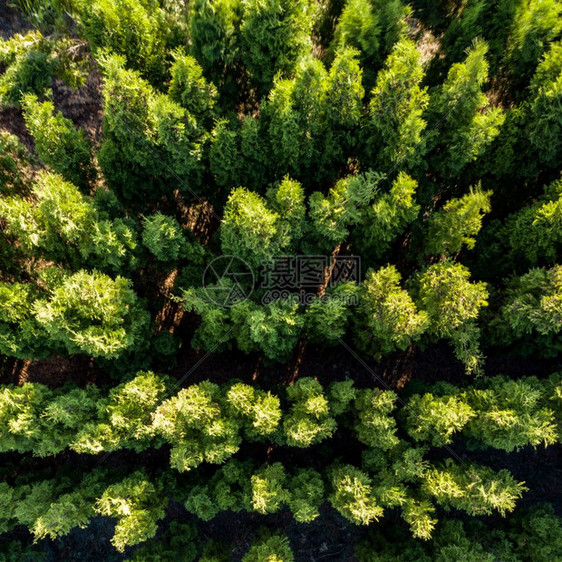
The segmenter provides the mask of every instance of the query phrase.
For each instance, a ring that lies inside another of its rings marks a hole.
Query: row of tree
[[[405,438],[418,447],[445,446],[457,438],[474,447],[491,447],[509,452],[527,446],[552,445],[560,440],[561,382],[558,374],[545,381],[530,377],[514,381],[501,377],[483,379],[476,385],[462,389],[440,383],[429,393],[411,395],[405,402],[392,391],[356,388],[351,380],[332,383],[325,389],[314,379],[304,377],[278,394],[234,381],[221,386],[205,381],[182,389],[173,395],[174,387],[170,378],[143,371],[131,380],[115,387],[104,395],[98,387],[49,389],[40,383],[26,383],[21,386],[3,386],[0,392],[0,426],[3,435],[0,451],[32,452],[40,456],[55,455],[69,448],[80,453],[95,454],[129,448],[138,452],[167,443],[171,446],[171,466],[180,471],[189,471],[204,462],[220,464],[238,452],[243,441],[257,442],[306,448],[332,437],[338,428],[348,431],[364,445],[392,454],[403,449]]]

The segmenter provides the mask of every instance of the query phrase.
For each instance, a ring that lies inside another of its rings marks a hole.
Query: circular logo
[[[248,264],[240,258],[226,255],[218,257],[211,261],[204,270],[202,286],[208,299],[219,306],[228,307],[246,300],[251,296],[254,288],[254,275],[252,270]]]

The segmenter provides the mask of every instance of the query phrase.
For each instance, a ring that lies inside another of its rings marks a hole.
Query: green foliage
[[[336,428],[336,421],[331,415],[328,400],[324,394],[322,387],[318,382],[311,378],[301,378],[292,386],[287,387],[287,397],[290,404],[290,411],[284,416],[283,429],[287,444],[291,446],[306,447],[319,442],[332,435]]]
[[[500,377],[495,377],[482,389],[472,389],[466,393],[466,399],[476,414],[469,422],[464,433],[478,446],[488,446],[510,452],[528,445],[536,447],[542,444],[546,446],[557,441],[557,430],[555,422],[555,414],[546,400],[546,388],[536,379],[531,377],[516,381],[506,380]]]
[[[350,227],[360,222],[362,215],[362,210],[377,194],[379,181],[383,178],[380,174],[369,172],[365,174],[354,176],[348,176],[338,181],[330,190],[327,196],[315,191],[309,198],[309,219],[312,229],[312,239],[317,247],[326,252],[332,252],[336,247],[344,242],[349,234]]]
[[[374,255],[377,259],[384,255],[390,248],[395,239],[417,218],[420,208],[415,201],[415,196],[418,182],[403,172],[400,172],[392,184],[390,192],[380,195],[371,206],[367,208],[362,222],[359,226],[359,232],[357,238],[358,245],[365,253]]]
[[[240,383],[236,383],[231,386],[226,393],[226,399],[234,414],[241,417],[243,421],[246,438],[251,440],[255,439],[259,439],[272,434],[277,430],[282,416],[279,397],[273,395],[269,392],[265,392],[248,385]]]
[[[439,263],[429,266],[419,278],[418,299],[421,307],[427,312],[429,320],[429,333],[439,338],[451,339],[457,356],[465,365],[468,373],[480,370],[480,356],[479,341],[480,331],[475,322],[478,317],[480,309],[488,305],[486,284],[482,282],[470,283],[470,272],[465,266],[448,261]]]
[[[449,200],[439,211],[432,213],[429,220],[427,238],[425,249],[428,255],[441,256],[453,256],[459,253],[463,246],[473,250],[476,241],[474,237],[478,234],[482,226],[482,219],[485,214],[490,212],[491,208],[490,202],[491,192],[484,192],[478,187],[462,197]]]
[[[447,510],[451,508],[461,509],[472,515],[492,514],[494,510],[505,516],[505,513],[514,510],[515,502],[527,488],[522,484],[514,480],[508,471],[502,470],[495,472],[487,467],[475,465],[458,465],[449,459],[442,468],[431,468],[425,473],[423,486],[425,491],[435,497],[436,502]]]
[[[304,321],[303,315],[299,314],[297,301],[290,299],[278,300],[261,306],[255,305],[250,301],[244,301],[231,307],[231,318],[235,327],[237,345],[243,352],[261,351],[269,361],[282,362],[287,361],[296,345],[302,329]]]
[[[37,152],[42,161],[70,182],[87,192],[95,174],[91,160],[91,144],[82,130],[76,130],[70,120],[63,117],[61,112],[54,114],[54,105],[50,102],[39,103],[36,96],[29,94],[22,98],[26,126],[34,138]]]
[[[231,255],[244,260],[253,268],[271,261],[273,257],[280,254],[289,241],[288,235],[282,225],[278,214],[268,209],[264,200],[258,195],[243,188],[237,188],[232,191],[227,201],[221,226],[221,234],[222,250],[225,255]]]
[[[131,287],[131,281],[118,276],[115,280],[99,272],[89,273],[82,270],[64,278],[60,284],[51,289],[47,298],[38,300],[33,303],[33,311],[37,321],[46,331],[53,340],[61,342],[67,349],[69,353],[84,353],[96,357],[115,358],[142,345],[145,337],[148,321],[148,316]]]
[[[505,224],[505,232],[509,241],[509,249],[512,259],[522,260],[532,266],[538,265],[542,260],[554,264],[562,248],[562,182],[556,181],[546,187],[543,197],[533,204],[525,207],[507,218]]]
[[[157,522],[164,517],[167,503],[162,496],[162,488],[159,483],[151,482],[143,471],[137,471],[120,482],[110,485],[97,500],[95,509],[97,513],[117,519],[114,535],[111,542],[119,552],[123,552],[125,548],[142,542],[155,536],[157,529]]]
[[[299,469],[293,477],[291,477],[289,484],[290,497],[287,502],[295,520],[302,523],[308,523],[318,518],[319,514],[319,508],[324,500],[324,482],[320,474],[316,471],[312,469]]]
[[[175,396],[164,401],[157,409],[154,415],[153,424],[156,433],[163,436],[172,446],[170,462],[171,466],[179,471],[188,471],[204,462],[220,464],[237,452],[241,442],[240,431],[240,421],[227,415],[226,406],[222,399],[220,388],[214,384],[206,381],[182,390]]]
[[[6,231],[16,238],[22,249],[27,255],[65,263],[76,268],[82,266],[97,267],[103,270],[117,271],[128,268],[134,261],[133,251],[136,245],[136,236],[128,224],[121,219],[110,220],[102,219],[95,206],[93,199],[80,193],[77,187],[54,174],[48,173],[41,173],[32,189],[33,198],[17,196],[0,198],[0,216],[6,222]]]
[[[562,81],[560,77],[562,69],[562,42],[554,43],[541,62],[531,82],[531,98],[529,110],[530,117],[528,128],[528,137],[531,144],[535,149],[540,162],[550,167],[556,168],[562,155],[562,143],[560,139],[562,135],[560,124],[560,106],[562,98]]]
[[[495,339],[499,342],[505,342],[518,341],[525,337],[533,336],[541,352],[546,355],[554,355],[560,347],[560,335],[562,318],[560,314],[560,303],[562,296],[562,267],[558,266],[549,270],[541,269],[533,269],[519,277],[515,277],[508,285],[499,314],[491,325]]]
[[[192,57],[176,53],[174,63],[170,69],[171,79],[168,94],[171,99],[183,107],[200,122],[205,122],[213,118],[217,95],[216,89],[212,83],[208,83],[202,73],[202,69],[198,62]]]
[[[381,391],[377,389],[366,389],[358,391],[358,396],[354,403],[357,418],[357,422],[354,428],[359,440],[370,447],[375,447],[384,450],[390,449],[397,446],[399,441],[396,435],[396,422],[394,418],[391,414],[395,407],[394,403],[396,399],[396,395],[391,391]]]
[[[310,32],[312,27],[311,8],[307,0],[243,0],[240,27],[240,38],[242,51],[241,58],[260,94],[266,93],[270,88],[277,73],[286,74],[291,72],[299,58],[310,50]]]
[[[505,117],[500,108],[491,107],[486,96],[482,91],[482,87],[488,78],[488,64],[485,58],[488,48],[484,41],[475,41],[464,62],[455,64],[451,67],[443,84],[432,94],[430,106],[431,124],[439,125],[439,129],[433,128],[428,135],[428,143],[437,150],[434,154],[434,166],[438,167],[443,176],[457,177],[466,165],[481,157],[498,134]]]
[[[239,0],[196,0],[190,4],[189,25],[189,33],[191,41],[190,51],[202,67],[206,77],[222,89],[231,94],[235,92],[235,87],[233,77],[230,71],[238,56],[238,32],[241,8]]]
[[[6,107],[19,105],[23,94],[31,93],[43,97],[51,84],[51,78],[55,76],[65,80],[75,88],[83,82],[83,72],[81,63],[71,58],[68,53],[72,45],[71,39],[45,37],[38,31],[32,31],[24,35],[16,34],[8,39],[0,39],[0,63],[4,70],[0,80],[0,105]]]
[[[420,87],[424,74],[420,60],[421,55],[412,41],[408,39],[402,39],[394,47],[385,64],[385,68],[378,73],[376,84],[372,92],[369,107],[369,137],[367,141],[370,160],[376,163],[377,168],[387,171],[398,167],[410,168],[420,163],[425,151],[425,138],[422,134],[427,124],[421,116],[429,103],[429,96],[426,88]]]
[[[1,283],[0,288],[0,352],[8,356],[24,359],[31,357],[42,357],[47,356],[54,350],[58,350],[59,346],[50,341],[46,332],[37,321],[33,313],[32,306],[37,294],[36,288],[32,284],[12,283]]]
[[[273,533],[262,533],[262,536],[253,542],[249,550],[242,559],[243,562],[294,562],[294,556],[290,547],[288,538],[282,535]]]
[[[551,41],[559,39],[562,33],[562,25],[561,20],[562,10],[558,2],[550,0],[535,0],[531,2],[518,4],[505,55],[505,63],[516,82],[526,86],[541,57]]]
[[[191,194],[199,189],[201,172],[202,144],[205,139],[205,134],[192,114],[168,96],[157,92],[135,72],[123,68],[123,58],[113,56],[104,58],[102,64],[105,76],[104,99],[105,103],[103,127],[104,140],[98,155],[99,164],[110,187],[127,202],[138,201],[139,196],[148,200],[154,200],[171,191],[170,184],[175,185],[182,193]]]
[[[165,55],[166,30],[163,12],[155,0],[145,0],[138,2],[131,0],[97,0],[81,8],[79,16],[81,33],[86,37],[95,52],[106,49],[123,56],[130,67],[140,71],[148,78],[155,80],[163,76],[164,71]]]
[[[263,515],[267,514],[276,513],[288,501],[290,494],[287,488],[287,475],[285,469],[282,464],[277,462],[263,467],[253,474],[250,479],[250,487],[249,496],[247,500],[248,507]]]
[[[383,514],[383,509],[378,503],[373,491],[371,480],[364,472],[350,465],[343,465],[333,469],[330,475],[331,491],[329,499],[333,507],[345,518],[356,524],[367,525],[373,521],[377,521]]]
[[[33,166],[36,161],[17,136],[4,131],[0,131],[0,193],[4,194],[14,194],[18,192],[24,192],[28,191],[28,183],[33,171]]]
[[[183,235],[182,228],[174,218],[160,213],[155,214],[144,218],[142,237],[143,243],[150,252],[158,261],[172,263],[177,262],[178,258],[182,255],[186,242]]]
[[[70,447],[77,452],[95,454],[103,451],[108,452],[124,448],[130,448],[139,452],[154,444],[155,428],[152,424],[152,416],[156,409],[161,404],[167,393],[168,381],[167,377],[158,376],[150,372],[139,372],[133,379],[111,389],[108,396],[97,401],[97,420],[84,424],[70,440]]]
[[[417,441],[427,441],[436,446],[441,446],[451,443],[453,435],[463,429],[477,414],[470,405],[455,396],[434,396],[430,393],[422,395],[415,395],[409,400],[406,408],[408,433]]]
[[[416,341],[427,328],[428,324],[427,314],[423,311],[418,311],[408,292],[400,287],[400,275],[394,266],[388,266],[375,271],[369,270],[361,287],[360,300],[355,319],[355,331],[357,344],[362,350],[371,355],[379,357],[396,349],[406,349],[412,342]]]

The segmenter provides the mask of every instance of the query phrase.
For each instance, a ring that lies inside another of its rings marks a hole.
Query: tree
[[[124,68],[124,60],[116,55],[101,60],[105,76],[104,100],[105,104],[103,128],[104,140],[98,155],[99,164],[110,187],[124,200],[129,203],[145,200],[153,201],[172,191],[170,185],[176,186],[181,192],[191,195],[199,189],[202,169],[202,145],[205,140],[205,132],[189,112],[166,95],[157,92],[135,72]]]
[[[266,436],[270,436],[278,429],[282,415],[279,398],[269,392],[265,392],[248,385],[240,383],[235,383],[230,387],[226,393],[226,399],[229,405],[232,409],[233,415],[238,416],[243,420],[246,439],[253,440],[261,440]]]
[[[215,114],[215,105],[217,101],[218,94],[214,85],[208,82],[203,75],[202,69],[197,60],[190,56],[183,55],[179,52],[174,53],[174,63],[170,69],[171,79],[168,94],[171,99],[186,109],[190,114],[194,116],[198,123],[207,123],[211,121]]]
[[[96,0],[92,4],[79,9],[79,21],[80,31],[87,39],[95,52],[107,49],[124,57],[128,66],[143,73],[145,77],[156,82],[163,77],[165,61],[165,47],[167,31],[162,11],[157,2],[150,0],[139,2],[131,0]]]
[[[512,279],[505,292],[503,302],[498,316],[491,325],[497,342],[521,341],[526,337],[531,347],[527,347],[527,354],[533,347],[533,343],[538,344],[540,352],[548,357],[556,354],[560,347],[560,333],[562,325],[562,319],[560,313],[560,304],[562,297],[562,266],[557,266],[549,270],[541,269],[533,269],[521,276]]]
[[[379,195],[373,204],[367,208],[358,229],[357,242],[359,246],[365,253],[372,254],[378,258],[382,257],[388,250],[395,239],[417,218],[420,208],[414,201],[418,183],[404,172],[400,172],[392,184],[390,192]]]
[[[240,36],[242,51],[242,61],[248,69],[259,94],[263,95],[270,89],[276,74],[287,74],[291,72],[299,58],[308,53],[310,49],[310,33],[312,28],[311,7],[307,0],[268,0],[261,2],[254,0],[243,0],[240,28]]]
[[[50,102],[40,103],[35,95],[29,94],[22,98],[26,126],[34,138],[37,152],[42,161],[64,177],[68,181],[87,193],[96,174],[91,159],[91,144],[81,129],[77,130],[69,119],[64,118],[61,112],[54,114],[54,105]]]
[[[541,163],[547,166],[556,168],[562,153],[560,118],[560,101],[562,97],[562,86],[560,82],[560,73],[562,69],[562,41],[553,44],[540,63],[532,79],[530,88],[531,92],[529,111],[528,137]]]
[[[461,431],[477,414],[465,401],[455,396],[434,396],[429,392],[428,394],[412,396],[406,405],[408,433],[417,441],[426,441],[435,446],[441,446],[451,443],[454,434]]]
[[[522,88],[526,87],[542,56],[552,41],[559,39],[562,33],[562,24],[560,23],[561,9],[559,4],[550,0],[537,0],[532,2],[517,5],[513,23],[511,28],[504,59],[504,63],[513,80]]]
[[[126,547],[134,545],[154,537],[157,531],[157,522],[164,518],[167,501],[162,495],[162,487],[160,483],[150,481],[144,472],[139,470],[119,482],[108,486],[96,503],[96,511],[101,515],[112,517],[118,519],[111,542],[119,552],[123,552]]]
[[[216,384],[205,381],[181,391],[175,396],[162,403],[156,410],[153,423],[155,431],[172,444],[170,463],[172,467],[179,471],[189,471],[203,462],[220,464],[237,452],[241,442],[240,431],[240,421],[227,415],[220,389]]]
[[[275,212],[268,209],[265,201],[258,195],[243,188],[237,188],[232,191],[227,201],[221,226],[221,234],[222,250],[225,255],[231,255],[246,261],[253,269],[257,269],[260,265],[268,263],[277,255],[281,254],[283,249],[289,242],[290,238],[281,223],[280,216]]]
[[[54,341],[60,341],[66,348],[68,353],[84,353],[95,357],[116,358],[139,347],[144,341],[149,318],[132,288],[129,280],[118,276],[115,280],[98,272],[89,273],[82,270],[74,274],[63,277],[61,283],[51,288],[46,298],[36,300],[33,305],[33,312],[37,321]]]
[[[441,256],[454,256],[460,252],[463,246],[473,250],[476,241],[474,237],[481,230],[483,214],[490,212],[491,208],[490,202],[491,192],[482,192],[479,185],[475,190],[471,189],[469,193],[460,198],[451,199],[438,211],[431,214],[428,223],[428,229],[426,237],[425,250],[428,255]]]
[[[130,448],[139,452],[158,442],[155,438],[155,428],[152,424],[152,416],[165,397],[170,382],[167,377],[158,376],[151,372],[139,372],[134,378],[111,389],[108,395],[97,402],[97,420],[94,416],[69,439],[70,448],[80,453],[96,454],[103,451],[109,452],[126,448]]]
[[[236,87],[233,75],[231,71],[238,58],[239,42],[238,32],[240,21],[241,3],[237,0],[196,0],[190,4],[189,25],[189,34],[191,41],[191,52],[203,69],[205,76],[220,88],[226,94],[236,93]]]
[[[172,217],[164,215],[160,213],[155,214],[144,218],[143,225],[142,239],[143,243],[151,253],[158,261],[172,263],[176,262],[182,254],[186,244],[182,229],[178,222]]]
[[[359,391],[356,399],[354,402],[354,407],[356,414],[356,424],[354,428],[358,439],[370,447],[375,447],[385,450],[391,449],[397,445],[399,441],[396,435],[396,423],[391,413],[394,409],[394,403],[396,399],[396,395],[391,391],[383,392],[376,389],[365,389]]]
[[[421,62],[421,55],[412,41],[408,39],[402,39],[394,47],[385,64],[385,68],[378,73],[375,87],[372,91],[369,107],[369,119],[367,145],[369,160],[374,162],[377,169],[388,171],[399,167],[408,169],[420,163],[425,151],[425,138],[422,134],[426,126],[426,121],[421,117],[430,101],[426,88],[420,87],[424,74]]]
[[[464,398],[472,407],[476,414],[467,424],[464,434],[477,446],[486,446],[510,452],[528,445],[536,447],[542,444],[546,446],[557,441],[557,431],[555,421],[555,414],[545,398],[547,393],[545,387],[538,379],[531,377],[515,381],[507,380],[503,377],[494,377],[487,380],[484,388],[475,388],[467,391]]]
[[[291,477],[289,484],[290,497],[287,503],[296,521],[303,523],[308,523],[318,518],[320,514],[319,509],[324,500],[324,482],[322,476],[316,471],[312,469],[298,469],[293,477]]]
[[[357,343],[361,350],[375,357],[379,357],[396,349],[406,349],[410,344],[418,339],[428,326],[428,320],[427,313],[422,310],[418,311],[411,297],[405,289],[400,288],[400,282],[401,276],[394,266],[388,266],[375,271],[369,270],[359,292],[359,304],[355,321],[355,336]]]
[[[504,515],[514,509],[516,500],[520,498],[525,488],[524,484],[514,480],[507,470],[502,470],[495,472],[490,468],[473,464],[465,467],[457,464],[449,459],[442,468],[432,468],[427,471],[424,477],[423,490],[434,497],[437,503],[447,510],[451,508],[461,509],[471,515],[478,515],[491,514],[495,510]]]
[[[434,166],[445,177],[458,177],[460,173],[469,163],[474,161],[482,155],[497,136],[505,117],[501,109],[492,107],[482,90],[482,86],[488,80],[488,64],[485,58],[488,48],[484,41],[476,40],[468,51],[464,62],[455,64],[451,67],[443,84],[432,93],[429,109],[431,130],[427,134],[429,146],[434,148]]]
[[[328,400],[323,392],[322,386],[315,380],[307,377],[299,379],[294,386],[287,387],[287,399],[291,405],[290,410],[285,416],[283,422],[283,427],[286,443],[290,446],[307,447],[314,443],[320,442],[333,434],[336,428],[336,420],[331,416]]]
[[[252,543],[249,550],[242,559],[243,562],[261,562],[265,560],[279,562],[294,562],[294,556],[290,547],[288,538],[286,536],[279,534],[264,532],[259,538]]]
[[[356,524],[368,525],[372,520],[377,521],[383,514],[383,509],[377,502],[374,496],[370,478],[362,471],[350,465],[341,465],[333,468],[330,474],[331,492],[329,499],[332,505],[343,517]]]
[[[260,306],[246,300],[231,307],[231,318],[236,328],[235,335],[238,347],[244,352],[261,351],[268,360],[278,362],[287,361],[296,345],[304,323],[304,318],[299,312],[299,306],[297,300],[290,299],[277,300]]]
[[[503,229],[509,241],[509,251],[512,259],[526,263],[532,266],[538,265],[542,262],[554,264],[562,248],[561,228],[562,224],[562,182],[557,181],[545,187],[544,194],[538,201],[531,205],[524,207],[507,218]]]
[[[85,265],[97,267],[104,270],[117,271],[125,269],[134,262],[133,251],[136,245],[135,234],[127,223],[121,219],[110,220],[102,219],[95,206],[93,199],[81,194],[76,186],[65,181],[60,176],[49,173],[41,173],[32,189],[33,198],[17,196],[0,199],[0,215],[6,222],[7,231],[16,238],[27,256],[42,257],[48,260],[54,260],[76,268]]]
[[[331,252],[339,245],[344,242],[349,234],[350,227],[360,222],[363,215],[363,210],[378,192],[378,185],[381,179],[379,174],[371,172],[355,176],[348,176],[339,180],[329,191],[327,197],[320,192],[314,192],[309,199],[309,220],[311,224],[311,242],[322,251]]]
[[[482,282],[474,283],[469,282],[470,272],[465,266],[447,261],[429,266],[419,278],[418,300],[420,308],[424,309],[427,313],[429,321],[429,333],[439,338],[446,338],[451,339],[457,356],[464,364],[468,373],[479,372],[481,359],[479,345],[480,330],[476,324],[480,309],[488,305],[486,284]]]

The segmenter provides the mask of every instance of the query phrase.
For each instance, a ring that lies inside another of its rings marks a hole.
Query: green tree
[[[324,393],[321,385],[313,379],[306,377],[298,380],[294,386],[287,387],[287,399],[291,405],[283,420],[283,429],[286,441],[289,446],[306,447],[319,442],[332,435],[336,429],[336,421],[331,415],[328,400]]]
[[[394,266],[388,266],[375,271],[369,270],[359,292],[359,304],[355,318],[355,338],[360,349],[372,356],[379,357],[396,349],[405,349],[413,342],[417,340],[428,327],[427,313],[422,310],[418,311],[411,297],[406,290],[400,287],[401,276]]]
[[[154,257],[159,261],[164,262],[176,262],[181,256],[186,243],[181,226],[173,217],[167,216],[160,213],[155,214],[144,218],[143,225],[142,239],[143,243]]]
[[[153,482],[149,480],[144,472],[139,470],[117,483],[108,486],[96,503],[96,512],[102,515],[116,518],[117,522],[111,542],[119,552],[123,552],[125,548],[142,542],[155,536],[158,528],[157,524],[159,520],[163,519],[168,501],[164,499],[162,485],[158,482]]]
[[[530,89],[531,93],[529,109],[528,138],[535,149],[539,161],[547,166],[556,168],[562,155],[562,132],[560,124],[560,105],[562,98],[562,87],[560,76],[562,69],[562,41],[553,44],[540,63],[532,79]]]
[[[242,440],[240,434],[241,422],[228,414],[220,388],[208,380],[181,390],[178,394],[162,403],[156,410],[153,423],[156,433],[165,438],[172,445],[170,465],[178,471],[188,471],[204,462],[220,464],[237,452]]]
[[[421,308],[426,311],[429,319],[429,327],[428,332],[438,338],[451,339],[457,358],[463,362],[468,373],[479,372],[481,361],[479,343],[480,331],[476,323],[481,308],[487,306],[488,293],[485,282],[470,283],[470,272],[465,266],[448,261],[429,266],[419,278],[418,301]]]
[[[79,30],[87,39],[95,52],[105,48],[125,57],[128,66],[141,72],[148,79],[155,82],[162,78],[164,74],[166,37],[167,31],[163,12],[155,0],[145,0],[138,2],[131,0],[96,0],[91,4],[85,4],[79,11]]]
[[[490,198],[492,192],[483,192],[479,186],[462,197],[449,200],[440,210],[431,214],[428,223],[425,246],[425,250],[428,255],[439,256],[454,256],[460,252],[463,246],[473,249],[476,242],[475,237],[481,229],[483,216],[491,211]]]
[[[186,109],[190,114],[194,116],[199,123],[207,123],[212,120],[215,113],[215,105],[217,101],[218,94],[214,85],[206,80],[202,73],[202,69],[198,62],[191,56],[186,56],[177,51],[174,55],[174,62],[170,70],[171,78],[168,94],[171,99]]]
[[[199,190],[202,167],[202,145],[206,137],[205,132],[198,124],[194,116],[168,96],[157,92],[135,72],[124,68],[122,58],[111,56],[101,60],[105,76],[104,100],[105,104],[103,126],[104,140],[98,155],[99,164],[110,187],[122,198],[129,203],[157,199],[174,190],[169,186],[174,185],[182,193],[190,195]]]
[[[392,184],[390,192],[379,195],[373,204],[366,209],[356,237],[356,241],[360,248],[368,255],[372,254],[377,258],[382,257],[389,249],[394,240],[417,218],[420,208],[414,201],[418,183],[404,172],[400,172]]]
[[[364,472],[350,465],[342,465],[332,469],[330,473],[331,493],[328,499],[332,505],[343,517],[356,524],[367,525],[373,521],[377,521],[383,514],[383,509],[378,503],[373,491],[371,480]]]
[[[357,392],[359,393],[354,403],[354,407],[356,414],[356,424],[354,428],[356,432],[358,439],[370,447],[375,447],[385,450],[391,449],[397,445],[399,441],[396,435],[396,422],[391,413],[395,408],[394,404],[397,396],[391,391],[380,391],[377,389],[364,389]]]
[[[431,128],[427,135],[429,146],[433,148],[433,166],[445,177],[457,177],[467,165],[482,156],[492,142],[498,135],[505,116],[500,108],[492,107],[482,89],[488,78],[488,64],[485,58],[488,48],[484,41],[479,40],[474,42],[464,62],[455,64],[451,67],[443,84],[437,87],[432,94],[429,109]]]
[[[240,36],[242,51],[242,61],[248,69],[260,94],[265,94],[272,86],[276,73],[286,74],[291,72],[299,58],[311,51],[310,33],[312,29],[311,6],[307,0],[268,0],[261,2],[254,0],[242,0],[242,16],[240,26]]]
[[[69,181],[85,192],[89,190],[91,183],[95,176],[95,172],[91,159],[91,144],[81,129],[77,130],[69,119],[64,118],[61,112],[54,113],[54,105],[50,102],[40,103],[35,95],[29,94],[22,98],[26,126],[34,138],[37,152],[42,161]]]
[[[369,119],[367,145],[369,160],[375,163],[377,169],[387,171],[397,167],[410,168],[420,163],[425,151],[425,138],[422,134],[426,126],[426,122],[422,116],[429,102],[427,88],[420,87],[424,74],[421,62],[421,54],[410,39],[402,39],[394,47],[385,64],[385,68],[378,73],[375,87],[372,91],[369,107]]]
[[[422,395],[416,395],[410,398],[406,407],[407,419],[406,423],[409,435],[417,441],[423,441],[428,442],[435,446],[441,446],[451,443],[453,435],[461,431],[477,414],[469,404],[455,396],[434,396],[430,393]]]
[[[274,256],[281,254],[283,249],[290,242],[289,234],[283,227],[279,214],[269,209],[265,201],[257,194],[242,188],[237,188],[231,192],[226,204],[220,232],[223,253],[245,260],[252,268],[257,269],[260,265],[270,262]]]
[[[294,556],[289,544],[289,540],[286,536],[276,533],[272,533],[264,532],[262,536],[255,540],[250,547],[249,551],[242,558],[242,562],[261,562],[265,561],[286,562],[294,562]]]
[[[36,300],[33,304],[33,312],[37,321],[46,331],[53,340],[61,342],[69,353],[83,353],[96,357],[115,358],[140,346],[144,342],[149,319],[148,314],[143,308],[128,279],[118,277],[114,280],[106,275],[97,272],[89,273],[82,270],[74,274],[65,276],[61,283],[51,288],[46,298]]]

